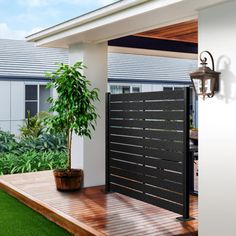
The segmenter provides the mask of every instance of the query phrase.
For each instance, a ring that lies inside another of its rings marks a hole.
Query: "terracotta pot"
[[[53,172],[57,190],[62,191],[72,191],[79,190],[81,187],[83,179],[83,171],[80,169],[72,169],[70,170],[54,170]]]

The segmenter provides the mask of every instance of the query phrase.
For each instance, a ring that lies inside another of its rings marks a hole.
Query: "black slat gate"
[[[188,177],[188,149],[189,143],[188,139],[189,121],[189,87],[182,90],[127,94],[119,94],[115,95],[107,94],[106,109],[107,113],[106,124],[106,187],[107,191],[115,191],[129,196],[158,206],[183,215],[183,219],[189,219],[189,200]]]

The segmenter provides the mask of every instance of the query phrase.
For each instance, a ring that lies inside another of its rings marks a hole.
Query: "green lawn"
[[[10,196],[6,193],[0,190],[0,235],[3,236],[65,236],[72,235],[67,232],[55,224],[49,221],[45,218],[31,209],[21,203],[17,200]]]

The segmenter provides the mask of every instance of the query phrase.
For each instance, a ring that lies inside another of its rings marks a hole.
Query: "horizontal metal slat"
[[[151,185],[152,185],[162,188],[170,190],[175,192],[182,193],[183,189],[183,185],[179,183],[169,182],[171,181],[161,179],[156,177],[145,176],[144,179],[145,182]]]
[[[183,120],[184,118],[184,113],[181,111],[144,111],[146,112],[140,111],[111,111],[110,113],[110,117],[111,119],[116,118],[123,118],[142,119],[160,119],[177,120]]]
[[[183,185],[179,183],[175,183],[167,180],[155,177],[148,176],[143,173],[137,173],[121,169],[115,167],[111,167],[110,170],[110,174],[113,175],[119,176],[133,180],[139,181],[143,181],[148,184],[161,188],[176,192],[181,193],[182,193],[183,189]]]
[[[182,174],[173,172],[167,171],[161,169],[153,168],[132,163],[125,162],[117,160],[111,159],[110,162],[110,166],[115,168],[119,168],[128,171],[130,171],[138,173],[145,173],[146,175],[156,177],[165,180],[165,179],[168,180],[179,183],[183,182],[182,181]]]
[[[146,128],[153,129],[170,130],[183,130],[183,122],[169,121],[151,121],[133,120],[110,120],[110,127],[114,126],[121,127],[127,127]]]
[[[143,183],[134,181],[128,179],[122,178],[116,176],[112,176],[111,174],[110,178],[110,182],[116,184],[121,185],[125,187],[128,187],[135,190],[142,192],[144,188],[144,187]]]
[[[167,191],[163,189],[158,188],[147,185],[146,184],[143,188],[145,193],[148,193],[164,199],[168,200],[181,204],[183,204],[183,196],[180,194],[173,192]]]
[[[110,166],[113,167],[122,169],[128,171],[139,173],[143,173],[144,170],[143,169],[144,167],[140,165],[129,163],[119,161],[111,159],[110,162]]]
[[[156,177],[160,179],[167,180],[169,180],[176,183],[182,183],[183,179],[183,175],[179,173],[172,172],[164,170],[158,169],[147,167],[145,166],[144,168],[145,174],[151,177],[151,176]]]
[[[112,159],[116,159],[120,161],[130,162],[138,164],[141,164],[154,167],[159,168],[170,170],[178,172],[182,172],[183,171],[183,167],[182,163],[170,161],[162,160],[163,159],[147,158],[148,157],[144,158],[143,156],[132,155],[123,153],[113,152],[115,151],[110,151],[110,158]]]
[[[111,101],[131,101],[150,100],[156,100],[175,99],[183,99],[183,95],[184,91],[179,90],[177,91],[168,91],[162,92],[164,91],[156,92],[149,92],[139,93],[121,94],[111,94]]]
[[[178,162],[182,162],[183,160],[183,154],[174,152],[158,150],[159,149],[144,149],[143,154],[143,155],[147,156],[154,157],[161,159],[172,161]]]
[[[160,149],[162,149],[176,151],[182,152],[184,148],[182,142],[174,142],[159,140],[152,139],[148,139],[141,137],[135,137],[117,136],[111,135],[110,138],[110,142],[128,144],[139,146],[148,147],[156,147]]]
[[[142,192],[135,191],[131,189],[127,188],[111,183],[110,186],[111,191],[117,192],[125,195],[139,200],[144,201],[144,196]]]
[[[182,101],[160,101],[158,102],[130,102],[114,103],[110,103],[110,107],[111,111],[114,110],[183,110],[184,108],[184,102]]]
[[[183,213],[183,206],[179,204],[178,204],[168,201],[158,198],[151,196],[146,194],[144,198],[144,201],[151,204],[161,207],[168,210],[172,211],[176,213],[181,214]]]
[[[126,145],[115,144],[111,143],[110,146],[110,150],[113,151],[117,151],[127,153],[134,154],[143,155],[144,153],[143,148],[141,147],[137,147]]]
[[[117,176],[110,176],[110,179],[111,183],[126,187],[133,189],[137,191],[148,193],[174,202],[182,204],[183,203],[183,199],[182,195],[179,194],[174,192],[171,192],[167,190],[154,187],[149,185],[145,185],[144,183],[140,182],[138,182],[127,179]]]
[[[143,181],[144,177],[142,173],[136,173],[129,171],[121,169],[118,169],[114,167],[110,167],[110,174],[113,175],[121,176],[126,178],[139,181]]]
[[[178,204],[168,201],[158,198],[145,194],[145,195],[141,192],[137,191],[121,186],[111,183],[110,186],[111,191],[114,191],[125,195],[139,200],[144,201],[151,204],[164,208],[168,210],[173,211],[179,214],[182,214],[183,208],[183,206],[179,204]]]
[[[129,128],[123,129],[125,128],[110,127],[110,134],[124,135],[128,136],[152,138],[158,139],[169,140],[183,141],[183,135],[184,135],[182,131],[178,131],[160,130],[151,130],[135,129]]]
[[[123,153],[113,152],[115,151],[110,151],[110,153],[109,154],[111,159],[116,159],[124,161],[136,163],[141,164],[143,164],[145,160],[143,157],[143,156],[132,155]]]
[[[149,158],[145,158],[145,165],[152,166],[154,167],[166,169],[178,172],[181,172],[181,174],[183,170],[183,166],[182,163],[170,161],[160,160],[162,159]]]
[[[155,149],[149,149],[136,146],[124,145],[111,143],[110,146],[110,150],[113,151],[121,152],[126,153],[140,155],[154,157],[161,159],[169,160],[171,161],[182,162],[183,158],[183,154],[175,152],[166,151]]]
[[[121,143],[125,144],[129,144],[138,146],[142,146],[144,145],[144,141],[143,137],[131,137],[117,136],[111,135],[110,138],[110,142]]]

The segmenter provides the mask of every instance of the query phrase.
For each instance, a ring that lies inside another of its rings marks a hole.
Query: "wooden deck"
[[[4,176],[0,177],[0,190],[1,188],[27,205],[75,235],[105,235],[120,236],[129,235],[136,236],[153,235],[157,236],[162,235],[197,235],[198,224],[197,220],[182,223],[176,220],[179,215],[155,206],[150,205],[134,199],[115,193],[105,194],[102,187],[98,187],[86,188],[79,192],[69,193],[63,193],[56,191],[53,178],[51,171],[43,171],[34,173],[20,174]],[[191,196],[191,204],[190,215],[197,219],[198,215],[198,201],[196,196]]]

